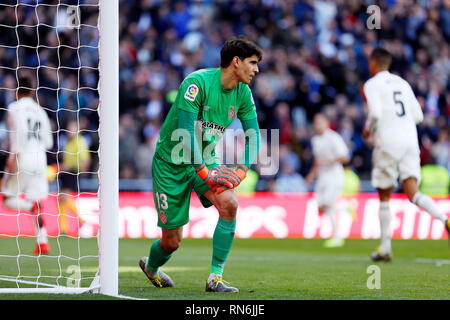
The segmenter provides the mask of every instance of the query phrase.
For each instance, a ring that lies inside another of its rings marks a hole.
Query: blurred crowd
[[[260,127],[266,129],[280,129],[280,154],[280,167],[279,174],[260,176],[256,189],[266,191],[283,191],[292,186],[308,188],[302,181],[311,168],[312,157],[310,140],[313,132],[311,119],[318,112],[324,112],[331,120],[331,127],[342,135],[351,151],[351,168],[363,179],[370,178],[372,141],[363,141],[361,131],[365,118],[365,111],[360,88],[369,77],[367,57],[376,45],[383,45],[394,55],[391,71],[405,78],[412,86],[424,111],[425,119],[418,129],[420,138],[422,165],[436,163],[450,169],[450,95],[448,78],[450,73],[450,1],[351,1],[346,0],[330,1],[255,0],[235,1],[178,1],[148,0],[142,1],[122,0],[120,31],[120,100],[121,111],[120,153],[122,178],[150,177],[150,161],[162,122],[170,107],[180,83],[187,74],[200,68],[219,66],[221,45],[231,36],[243,34],[260,45],[264,51],[259,74],[251,85],[257,108]],[[368,18],[367,7],[375,3],[381,8],[380,29],[368,29],[366,23]],[[259,173],[259,165],[252,168]]]
[[[450,170],[450,95],[448,78],[450,73],[450,0],[389,0],[383,1],[327,0],[202,0],[120,0],[120,114],[119,151],[121,179],[151,179],[151,162],[161,125],[175,98],[178,87],[185,76],[199,68],[218,67],[220,60],[220,49],[225,40],[234,35],[244,35],[257,43],[264,51],[259,73],[250,85],[257,108],[260,129],[279,129],[280,147],[270,155],[280,158],[280,170],[277,174],[259,176],[256,191],[287,191],[291,185],[308,189],[303,180],[312,166],[311,138],[313,134],[312,117],[321,111],[330,118],[332,128],[341,134],[351,151],[350,168],[362,179],[370,178],[372,142],[363,140],[361,133],[365,118],[365,106],[359,90],[369,77],[368,57],[374,46],[383,45],[393,54],[392,72],[400,75],[410,83],[424,111],[425,119],[418,128],[422,165],[438,164]],[[96,25],[97,16],[90,5],[82,7],[82,28],[73,30],[39,27],[39,37],[34,36],[36,28],[19,28],[20,39],[49,47],[20,48],[20,60],[16,59],[16,29],[0,27],[0,66],[28,65],[36,69],[42,91],[41,103],[53,114],[55,128],[64,128],[64,118],[73,113],[78,114],[94,151],[97,146],[95,135],[98,121],[94,112],[98,104],[96,92],[98,73],[96,69],[98,30],[83,25]],[[20,22],[34,24],[38,21],[56,25],[55,14],[41,7],[37,9],[19,6]],[[2,88],[15,88],[15,73],[0,67],[0,118],[11,98],[11,92]],[[367,7],[373,3],[380,8],[380,29],[369,29]],[[16,25],[14,8],[0,6],[1,25]],[[252,167],[258,174],[262,170],[257,163]],[[52,48],[62,43],[69,46],[57,49]],[[70,46],[83,45],[77,52]],[[92,1],[78,1],[88,5]],[[3,47],[8,42],[13,48]],[[60,1],[69,4],[76,1]]]

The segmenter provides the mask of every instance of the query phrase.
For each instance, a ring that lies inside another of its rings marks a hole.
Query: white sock
[[[48,243],[48,239],[47,234],[45,227],[38,227],[37,230],[37,240],[38,244],[46,244]]]
[[[379,212],[380,218],[380,237],[381,241],[380,252],[382,254],[389,254],[391,253],[391,249],[390,228],[389,230],[390,222],[390,215],[389,202],[387,201],[384,201],[380,202],[380,208]]]
[[[8,198],[4,200],[4,206],[11,209],[20,210],[24,210],[28,211],[32,208],[33,204],[32,202],[25,200],[22,199],[18,197],[8,197]]]
[[[433,200],[428,196],[419,192],[418,192],[413,196],[413,200],[412,202],[423,209],[428,213],[435,218],[441,220],[445,225],[446,218],[439,210],[436,206]]]
[[[39,225],[39,221],[38,223],[39,217],[37,216],[33,216],[32,219],[36,232],[36,240],[38,244],[47,244],[48,242],[48,238],[46,229],[44,225],[40,226]]]
[[[335,209],[334,207],[329,207],[325,212],[328,216],[331,223],[332,228],[333,232],[333,238],[339,238],[337,233],[335,219],[334,215]]]

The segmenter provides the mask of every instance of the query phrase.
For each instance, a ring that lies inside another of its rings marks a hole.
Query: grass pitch
[[[161,289],[153,287],[139,268],[138,263],[139,258],[147,255],[153,240],[137,239],[120,239],[119,264],[119,294],[127,296],[148,299],[179,300],[219,300],[223,299],[244,300],[293,300],[346,299],[450,299],[449,285],[450,275],[450,249],[446,240],[393,240],[394,260],[389,263],[373,263],[369,258],[369,254],[378,244],[379,240],[347,240],[344,248],[330,249],[323,248],[323,239],[236,239],[225,268],[224,279],[240,289],[239,294],[213,293],[205,293],[205,283],[209,273],[212,248],[212,239],[184,239],[179,249],[162,269],[171,276],[177,287]],[[50,243],[52,250],[51,255],[40,259],[40,275],[59,274],[60,266],[63,274],[73,262],[68,257],[96,254],[97,242],[93,239],[83,239],[79,242],[69,239],[60,239],[60,246],[53,238]],[[0,294],[0,299],[112,299],[105,296],[92,294],[74,295],[16,294]],[[36,259],[31,257],[25,257],[20,259],[20,270],[23,275],[39,275]],[[17,259],[0,257],[0,274],[17,275]],[[380,268],[380,289],[368,289],[367,282],[372,273],[368,273],[368,267],[375,264]],[[97,263],[96,258],[82,259],[81,267],[82,277],[90,277],[95,274]],[[10,254],[17,254],[16,239],[0,239],[2,255],[6,251]],[[30,253],[34,245],[34,239],[20,239],[22,253]],[[14,287],[15,283],[0,281],[0,287]],[[59,278],[60,283],[65,284],[67,278]],[[49,282],[56,282],[54,278],[43,279]],[[60,249],[63,256],[58,259]]]

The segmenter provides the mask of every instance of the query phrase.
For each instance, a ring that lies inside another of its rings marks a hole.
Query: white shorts
[[[34,174],[24,171],[17,174],[5,174],[3,183],[2,188],[2,192],[4,197],[14,197],[24,193],[27,200],[32,201],[38,201],[48,195],[48,184],[47,179],[45,173],[40,173]]]
[[[344,184],[344,176],[339,175],[331,176],[321,176],[319,175],[314,191],[318,205],[318,207],[325,206],[332,207],[342,192]]]
[[[373,152],[372,161],[373,166],[371,174],[371,180],[374,188],[385,189],[396,188],[398,185],[397,180],[403,181],[409,178],[413,177],[417,179],[418,184],[420,184],[421,177],[420,154],[420,150],[412,149],[406,151],[400,156],[397,158],[386,152],[375,148]]]

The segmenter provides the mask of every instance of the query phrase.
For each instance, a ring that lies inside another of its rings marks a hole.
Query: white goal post
[[[107,295],[118,295],[118,214],[119,196],[118,192],[119,170],[118,160],[119,104],[119,64],[119,7],[118,0],[100,0],[100,14],[99,19],[100,31],[99,54],[100,80],[100,159],[99,178],[100,188],[99,192],[100,204],[100,227],[102,231],[99,236],[99,252],[100,292]]]
[[[98,47],[99,63],[98,67],[99,77],[98,89],[99,103],[98,107],[99,121],[98,135],[99,139],[99,147],[98,151],[99,163],[98,171],[99,185],[98,195],[99,203],[99,230],[97,235],[98,249],[98,270],[90,285],[83,287],[72,287],[25,280],[21,277],[7,276],[0,275],[0,293],[49,293],[76,294],[89,292],[94,293],[99,293],[112,296],[118,296],[118,204],[119,200],[118,183],[119,169],[118,165],[119,99],[119,0],[98,0]],[[24,284],[27,288],[20,287],[2,288],[2,281]],[[34,6],[51,6],[38,1]],[[16,70],[20,67],[17,63]]]

